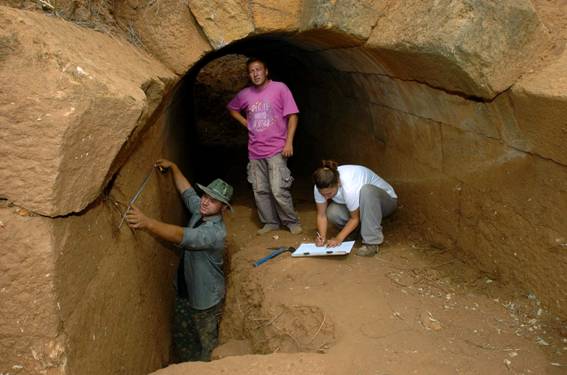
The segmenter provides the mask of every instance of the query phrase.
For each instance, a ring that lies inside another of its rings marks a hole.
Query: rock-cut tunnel
[[[434,7],[416,1],[405,7],[394,1],[378,5],[367,1],[317,2],[244,8],[236,2],[193,2],[180,8],[182,2],[160,1],[137,7],[126,1],[107,16],[125,24],[131,43],[42,13],[0,6],[2,63],[0,102],[3,109],[0,156],[0,236],[2,243],[0,273],[1,373],[19,366],[29,373],[145,373],[168,362],[172,287],[178,257],[170,245],[117,226],[125,204],[148,174],[155,159],[162,156],[177,160],[189,175],[205,182],[219,175],[245,187],[246,137],[225,111],[226,99],[245,84],[243,56],[259,56],[267,60],[272,78],[286,82],[294,94],[301,112],[292,167],[298,175],[307,175],[321,158],[366,165],[391,182],[400,194],[399,220],[430,244],[463,254],[485,271],[535,293],[545,306],[559,316],[567,319],[565,261],[567,163],[565,122],[567,115],[567,85],[543,85],[564,73],[566,55],[554,46],[537,11],[528,0],[481,4],[447,0]],[[143,191],[145,212],[169,222],[182,222],[184,215],[172,185],[154,177]]]
[[[188,143],[183,145],[184,155],[195,175],[207,182],[220,174],[237,183],[245,182],[247,155],[246,147],[247,135],[228,114],[225,107],[228,102],[237,92],[248,84],[248,77],[245,70],[246,59],[251,56],[260,57],[268,64],[271,79],[284,82],[289,86],[301,110],[301,125],[298,130],[294,158],[289,160],[295,172],[307,176],[322,157],[344,158],[359,162],[369,162],[376,166],[380,158],[370,156],[379,148],[383,148],[385,134],[380,125],[380,110],[368,95],[382,95],[369,93],[360,80],[364,75],[355,75],[351,72],[339,72],[330,60],[296,43],[287,35],[264,35],[237,42],[203,58],[189,70],[174,92],[168,110],[169,129],[182,125]],[[201,162],[200,157],[205,158],[206,162]]]

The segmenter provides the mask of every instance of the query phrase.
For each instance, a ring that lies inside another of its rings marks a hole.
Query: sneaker
[[[257,235],[261,235],[267,233],[271,231],[274,231],[279,229],[279,225],[271,224],[265,224],[263,227],[256,232]]]
[[[291,224],[293,225],[289,225],[288,227],[291,233],[295,235],[302,233],[302,228],[300,224]]]
[[[378,252],[379,246],[377,245],[370,245],[364,244],[360,247],[359,247],[356,253],[357,256],[371,257],[377,254]]]

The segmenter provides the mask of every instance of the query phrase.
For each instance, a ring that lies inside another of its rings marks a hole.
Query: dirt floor
[[[283,230],[259,236],[254,235],[258,225],[250,194],[241,194],[234,204],[235,212],[226,216],[232,253],[229,295],[222,328],[225,344],[216,350],[217,359],[211,363],[189,363],[171,366],[156,373],[161,374],[179,374],[191,370],[202,374],[217,373],[246,374],[465,374],[567,374],[567,339],[558,321],[548,315],[535,296],[514,289],[514,285],[502,285],[497,279],[476,270],[458,257],[457,249],[435,249],[421,243],[399,219],[399,212],[385,223],[386,240],[377,257],[363,258],[355,255],[326,257],[296,258],[284,254],[258,267],[251,264],[268,253],[267,247],[284,245],[296,246],[303,242],[311,242],[315,232],[315,213],[308,185],[295,193],[297,207],[304,227],[304,234],[295,236]],[[306,352],[321,354],[282,354]],[[251,356],[247,353],[270,354]]]

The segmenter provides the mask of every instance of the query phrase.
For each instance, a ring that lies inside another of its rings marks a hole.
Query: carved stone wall
[[[6,1],[0,8],[0,85],[0,182],[0,239],[4,245],[0,250],[0,330],[0,372],[63,374],[123,372],[144,374],[168,363],[167,337],[172,294],[170,283],[177,261],[173,250],[144,234],[134,235],[125,227],[117,228],[121,212],[158,156],[178,158],[184,146],[176,132],[184,132],[168,118],[183,75],[203,59],[233,53],[266,55],[299,100],[301,112],[297,153],[306,169],[322,157],[368,165],[393,183],[400,194],[400,218],[432,243],[466,254],[485,270],[536,294],[546,307],[567,319],[565,262],[567,258],[567,150],[567,83],[562,38],[550,35],[530,1],[479,2],[470,0],[443,0],[425,8],[423,2],[373,1],[253,1],[166,1],[146,2],[134,0],[116,3],[71,1],[37,3]],[[175,194],[164,176],[153,176],[139,204],[149,213],[170,221],[183,222]]]

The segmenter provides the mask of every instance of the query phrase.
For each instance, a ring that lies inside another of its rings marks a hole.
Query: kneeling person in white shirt
[[[378,252],[378,248],[384,239],[381,226],[382,218],[391,215],[397,207],[397,196],[392,186],[368,168],[358,165],[339,165],[335,162],[330,160],[323,160],[321,166],[313,172],[314,190],[314,197],[317,208],[317,226],[318,234],[314,242],[319,246],[335,247],[339,245],[360,226],[360,232],[362,239],[362,246],[358,249],[356,254],[360,256],[373,256]],[[329,220],[341,229],[337,235],[333,238],[326,240]]]

